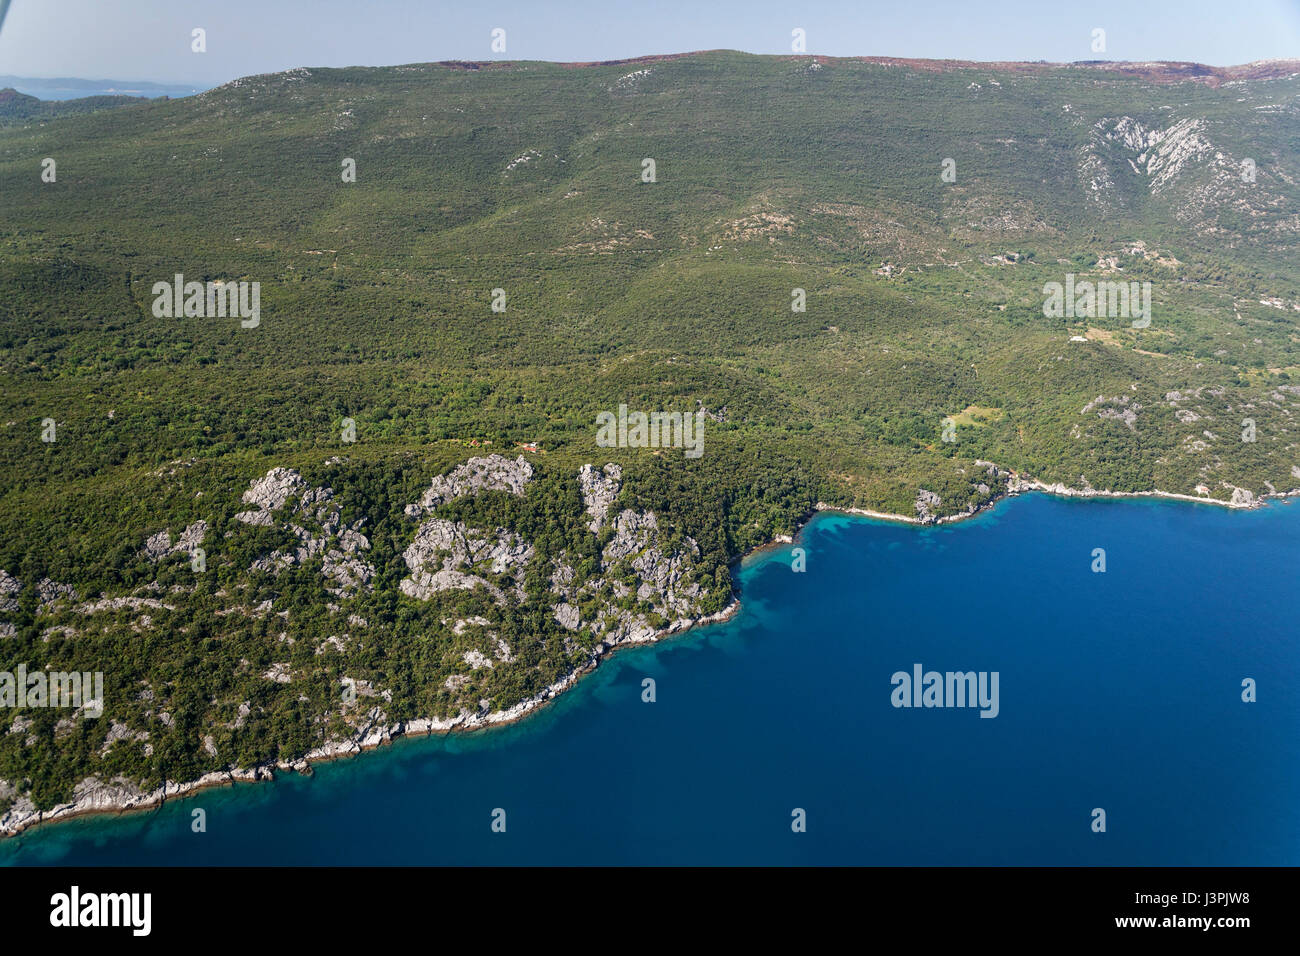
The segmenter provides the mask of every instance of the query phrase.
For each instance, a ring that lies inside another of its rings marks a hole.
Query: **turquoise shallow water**
[[[1300,863],[1300,594],[1295,584],[1300,546],[1300,505],[1277,505],[1249,513],[1165,500],[1081,501],[1030,494],[956,526],[923,528],[821,514],[800,535],[808,570],[791,572],[791,545],[757,554],[740,569],[743,610],[732,620],[653,646],[619,652],[552,705],[511,727],[465,735],[417,739],[319,767],[314,777],[211,790],[151,812],[89,818],[38,828],[0,845],[0,862],[21,864],[554,863],[742,863],[1242,865]],[[917,663],[926,669],[999,672],[999,715],[982,720],[974,708],[894,708],[890,676]],[[1258,702],[1240,700],[1246,676],[1258,682]],[[1094,548],[1106,549],[1107,573],[1091,572]],[[657,702],[640,700],[644,677],[656,680]],[[194,808],[206,810],[207,833],[189,828]],[[806,810],[807,832],[791,832],[793,809]],[[1093,833],[1091,812],[1105,808],[1107,832]],[[506,833],[491,832],[495,808],[506,810]]]

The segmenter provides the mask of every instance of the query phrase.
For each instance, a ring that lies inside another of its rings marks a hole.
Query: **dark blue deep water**
[[[1300,506],[1276,505],[1252,513],[1164,501],[1078,501],[1031,494],[957,526],[927,529],[841,516],[820,515],[800,535],[808,570],[792,573],[789,546],[755,555],[740,571],[743,610],[731,621],[614,655],[557,702],[515,726],[467,735],[413,740],[317,768],[316,776],[206,791],[151,812],[88,818],[42,827],[0,845],[0,863],[226,864],[767,863],[1138,865],[1300,864]],[[927,669],[999,671],[1000,714],[983,720],[975,709],[895,709],[890,676],[919,662]],[[191,833],[191,810],[206,810],[207,833]],[[1258,702],[1241,701],[1243,678],[1257,681]],[[791,832],[792,809],[806,810],[807,832]],[[657,702],[641,702],[641,681],[657,681]],[[1092,808],[1105,808],[1107,832],[1092,832]],[[1106,549],[1107,573],[1092,573],[1094,548]],[[506,810],[506,833],[490,830],[493,808]]]

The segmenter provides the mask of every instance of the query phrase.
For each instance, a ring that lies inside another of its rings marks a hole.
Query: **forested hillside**
[[[18,102],[0,124],[0,666],[104,672],[104,716],[32,707],[0,731],[0,808],[51,808],[88,778],[147,789],[216,770],[280,761],[420,717],[448,721],[510,710],[616,645],[725,608],[731,597],[730,561],[796,526],[819,501],[926,518],[970,512],[1005,492],[1008,471],[1075,488],[1170,492],[1244,503],[1300,486],[1300,272],[1300,63],[1235,70],[873,61],[715,52],[613,64],[467,63],[295,71],[242,79],[200,95],[51,118]],[[698,415],[703,452],[598,445],[597,417],[620,407]],[[1148,283],[1149,316],[1044,312],[1049,283]],[[184,282],[259,283],[257,321],[159,308],[157,287]]]

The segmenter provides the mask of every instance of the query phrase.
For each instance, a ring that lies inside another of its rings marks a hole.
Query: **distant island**
[[[153,98],[163,97],[178,98],[193,95],[210,88],[202,84],[162,83],[143,81],[95,80],[76,78],[38,78],[9,75],[0,75],[0,88],[10,88],[43,100],[63,100],[99,96],[123,96]]]

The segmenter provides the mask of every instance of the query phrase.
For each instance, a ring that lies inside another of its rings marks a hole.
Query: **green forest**
[[[604,562],[612,529],[591,530],[577,473],[584,464],[623,468],[615,511],[654,512],[663,554],[684,553],[696,612],[713,615],[732,602],[734,561],[777,536],[793,534],[819,503],[924,517],[968,514],[1004,495],[1010,473],[1075,488],[1178,493],[1240,503],[1300,487],[1300,278],[1294,248],[1300,221],[1300,79],[1282,75],[1220,85],[1083,67],[917,67],[838,59],[717,53],[577,67],[531,62],[301,70],[242,79],[184,100],[105,98],[51,108],[0,96],[0,666],[104,672],[104,716],[88,720],[51,707],[5,713],[0,748],[0,813],[20,798],[49,809],[90,776],[151,788],[216,770],[285,762],[359,732],[372,704],[388,723],[508,709],[590,662],[599,634],[560,626],[550,576],[557,562],[573,567],[584,623],[607,607],[670,623],[639,591],[636,557]],[[533,548],[519,592],[497,602],[484,586],[415,599],[401,589],[420,522],[405,512],[440,475],[485,455],[525,456],[534,473],[521,495],[493,489],[439,504],[438,519],[517,536]],[[367,538],[373,578],[344,594],[332,593],[319,553],[274,573],[260,562],[299,543],[284,521],[250,525],[244,493],[273,468],[291,468]],[[597,416],[619,408],[705,413],[702,457],[667,449],[597,447]],[[1067,278],[1151,283],[1151,325],[1113,316],[1047,318],[1044,287]],[[260,319],[155,314],[153,286],[181,274],[186,281],[259,283]],[[204,568],[186,552],[151,558],[145,542],[203,521]],[[463,660],[495,638],[508,642],[512,658],[466,672]],[[340,706],[344,679],[366,687],[365,706]]]

